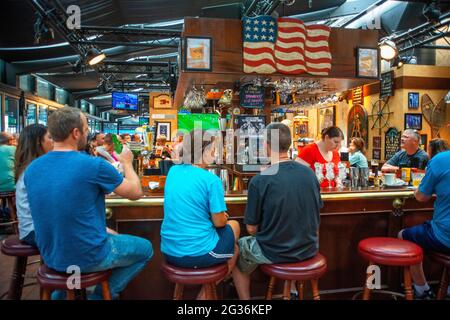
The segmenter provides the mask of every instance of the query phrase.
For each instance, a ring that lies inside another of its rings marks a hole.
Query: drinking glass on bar
[[[323,170],[323,164],[316,162],[314,165],[315,169],[315,173],[317,178],[320,184],[324,179]]]
[[[329,184],[329,188],[332,188],[332,181],[333,181],[335,177],[334,168],[334,163],[330,162],[326,164],[326,177],[328,180]]]

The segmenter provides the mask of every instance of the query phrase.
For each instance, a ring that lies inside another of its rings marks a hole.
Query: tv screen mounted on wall
[[[112,92],[112,108],[115,109],[120,110],[124,110],[137,111],[138,109],[138,96],[137,94],[133,94],[122,92]]]

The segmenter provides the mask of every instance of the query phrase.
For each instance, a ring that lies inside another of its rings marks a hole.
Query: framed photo
[[[212,38],[208,37],[184,37],[184,50],[183,54],[184,60],[184,67],[185,71],[212,71]]]
[[[165,135],[169,143],[171,140],[171,123],[169,122],[157,122],[156,133],[156,137],[160,136],[161,135]]]
[[[427,147],[428,143],[427,144],[428,137],[427,139],[427,134],[421,134],[420,137],[420,146],[419,144],[420,148],[421,148],[425,151],[427,151]]]
[[[422,130],[422,114],[414,113],[405,113],[404,117],[405,129],[409,129]]]
[[[328,106],[330,107],[319,108],[318,111],[318,134],[320,134],[323,129],[332,126],[334,126],[336,122],[335,111],[335,106]]]
[[[373,146],[371,146],[375,149],[381,149],[381,137],[379,136],[374,136],[373,139]]]
[[[381,149],[373,149],[372,152],[372,159],[377,160],[381,160]]]
[[[172,106],[172,99],[170,95],[165,93],[158,95],[153,97],[153,108],[158,109],[170,109]]]
[[[379,79],[379,59],[378,48],[371,48],[357,47],[356,61],[357,65],[356,66],[356,76],[366,78],[374,78]]]
[[[419,92],[409,92],[408,95],[408,109],[418,109],[419,107]]]

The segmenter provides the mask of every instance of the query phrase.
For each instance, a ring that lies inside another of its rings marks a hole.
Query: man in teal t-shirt
[[[15,155],[16,147],[14,146],[7,145],[9,141],[13,138],[11,134],[5,132],[1,132],[0,135],[0,188],[0,192],[13,191],[15,190],[14,171],[15,159]]]

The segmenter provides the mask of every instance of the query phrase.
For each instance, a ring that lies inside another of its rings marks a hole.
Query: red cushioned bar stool
[[[277,279],[285,280],[284,281],[283,299],[287,300],[290,299],[290,289],[292,281],[297,281],[297,287],[299,294],[299,299],[303,300],[303,281],[311,281],[312,292],[314,300],[320,300],[318,285],[318,280],[327,270],[327,262],[324,256],[323,257],[320,253],[310,259],[295,263],[271,264],[264,264],[260,266],[262,272],[270,276],[270,280],[266,297],[267,300],[272,300],[273,290]]]
[[[439,285],[439,289],[437,295],[437,300],[442,300],[446,297],[447,290],[449,283],[450,258],[450,255],[445,254],[436,252],[429,252],[428,255],[431,259],[437,262],[443,266],[443,269],[441,279]]]
[[[22,290],[24,286],[24,280],[28,261],[28,257],[35,256],[40,254],[38,249],[25,243],[21,241],[17,235],[13,235],[5,239],[1,242],[1,252],[5,255],[15,257],[15,263],[13,271],[7,296],[8,299],[20,300],[22,295]]]
[[[166,278],[173,283],[175,283],[175,288],[173,296],[173,300],[179,300],[183,298],[184,285],[202,285],[205,291],[206,300],[217,300],[216,286],[216,282],[221,280],[228,274],[228,267],[227,263],[216,265],[211,267],[194,269],[195,268],[181,268],[173,266],[166,262],[162,262],[161,269]]]
[[[55,290],[63,290],[67,292],[67,300],[75,300],[75,289],[68,289],[67,284],[67,279],[73,275],[55,271],[49,268],[44,264],[40,266],[37,275],[37,280],[41,287],[42,291],[41,300],[50,300],[51,292]],[[80,288],[83,293],[83,297],[86,297],[85,288],[101,284],[102,288],[103,300],[112,300],[108,280],[111,274],[111,270],[106,270],[104,271],[80,274]]]
[[[369,265],[375,265],[398,266],[403,267],[404,271],[404,282],[405,296],[406,300],[413,300],[412,283],[410,269],[411,266],[421,263],[423,259],[423,251],[421,247],[412,242],[395,238],[385,237],[371,237],[363,240],[359,242],[358,249],[359,254],[366,260],[369,261]],[[369,300],[370,294],[370,290],[366,282],[364,286],[363,300]],[[367,273],[367,280],[373,274],[371,273]]]

